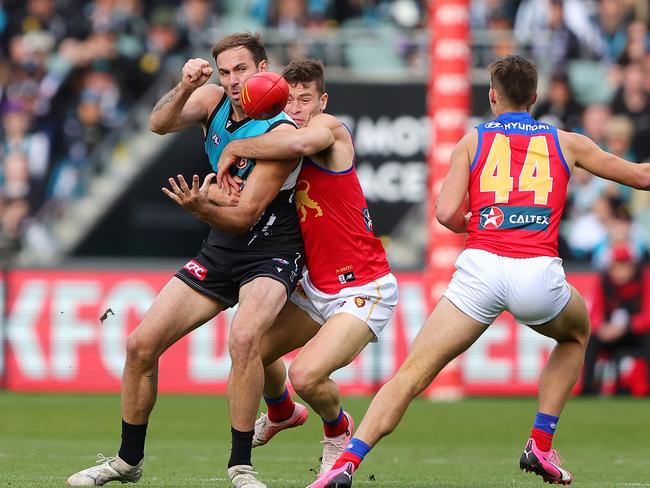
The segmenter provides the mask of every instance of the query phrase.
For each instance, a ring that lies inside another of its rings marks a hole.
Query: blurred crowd
[[[249,29],[277,28],[286,36],[293,37],[297,29],[334,29],[356,19],[363,24],[386,20],[405,27],[421,27],[422,5],[412,0],[370,2],[363,0],[193,0],[171,1],[119,0],[0,0],[0,194],[0,250],[10,251],[17,249],[26,222],[47,202],[55,202],[79,192],[82,173],[90,170],[89,157],[108,132],[123,125],[129,109],[151,85],[165,64],[186,53],[208,52],[214,39],[210,38],[211,29],[233,25],[237,19]],[[283,50],[283,63],[295,56],[320,54],[295,47]]]
[[[17,246],[24,222],[47,201],[72,195],[79,190],[79,177],[88,165],[88,157],[108,132],[124,124],[128,107],[139,98],[155,78],[163,60],[184,48],[191,31],[191,21],[209,19],[209,2],[186,1],[177,9],[144,9],[144,2],[120,0],[74,1],[48,0],[0,1],[0,159],[3,163],[0,172],[0,248],[11,250]],[[185,21],[186,29],[181,29],[181,20]]]
[[[130,108],[151,86],[167,63],[178,65],[188,53],[209,52],[215,28],[236,26],[275,34],[265,36],[277,66],[303,56],[321,57],[331,66],[354,68],[356,62],[364,70],[385,62],[421,75],[426,74],[427,41],[411,34],[426,31],[428,2],[421,0],[184,0],[173,1],[115,0],[0,0],[0,245],[0,249],[17,247],[25,223],[44,203],[78,194],[84,172],[94,171],[88,157],[109,132],[124,125]],[[650,160],[650,64],[649,7],[648,0],[471,0],[470,21],[473,29],[472,62],[479,70],[497,56],[516,51],[536,59],[543,75],[533,115],[565,129],[585,133],[606,149],[634,161]],[[637,260],[644,260],[648,255],[649,203],[645,194],[612,184],[576,169],[562,231],[561,251],[565,259],[583,261],[604,270],[613,244],[628,242]],[[341,44],[339,32],[350,32],[368,26],[375,37],[351,43],[356,52]],[[388,46],[383,44],[382,32],[390,32]]]

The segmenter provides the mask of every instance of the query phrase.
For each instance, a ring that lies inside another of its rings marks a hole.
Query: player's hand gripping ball
[[[285,79],[277,73],[265,71],[254,74],[246,81],[243,89],[241,95],[242,106],[247,116],[251,118],[264,120],[272,118],[282,112],[286,105],[289,93],[289,88]]]

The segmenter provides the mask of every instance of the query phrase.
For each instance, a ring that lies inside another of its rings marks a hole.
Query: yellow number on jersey
[[[494,191],[495,195],[495,203],[507,203],[509,199],[509,194],[513,189],[513,179],[510,175],[510,171],[511,151],[507,137],[501,133],[497,133],[491,147],[485,164],[480,177],[480,192]]]
[[[546,205],[548,201],[548,196],[552,189],[553,179],[550,174],[550,158],[546,138],[542,136],[531,137],[525,160],[518,181],[518,189],[522,191],[533,191],[535,204]],[[495,203],[508,203],[510,193],[514,188],[514,178],[510,175],[511,161],[511,151],[508,139],[504,134],[497,133],[490,149],[487,159],[480,176],[480,192],[494,191],[495,195]]]
[[[546,205],[548,201],[548,196],[552,189],[553,184],[553,180],[550,174],[550,160],[547,142],[545,136],[536,136],[531,138],[527,152],[526,158],[519,179],[519,189],[522,191],[533,191],[535,204]]]

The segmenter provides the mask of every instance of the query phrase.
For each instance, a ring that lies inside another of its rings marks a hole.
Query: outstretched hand
[[[206,205],[212,205],[209,200],[209,188],[210,184],[215,177],[215,173],[210,173],[205,178],[202,185],[199,187],[199,175],[193,175],[191,189],[181,174],[177,175],[178,183],[173,177],[168,179],[171,189],[163,187],[162,190],[168,197],[198,218],[201,218],[202,213]]]

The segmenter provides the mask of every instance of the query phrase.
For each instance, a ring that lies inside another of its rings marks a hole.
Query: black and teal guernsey
[[[295,187],[301,164],[298,164],[285,181],[279,193],[266,209],[258,220],[247,232],[239,234],[229,233],[212,228],[207,241],[208,245],[237,250],[274,252],[281,251],[302,250],[302,242],[294,199]],[[230,141],[260,135],[269,131],[281,124],[290,124],[296,126],[292,119],[283,112],[273,118],[266,120],[258,120],[247,118],[240,121],[233,121],[231,117],[231,105],[230,100],[225,94],[209,118],[204,144],[211,165],[214,171],[218,171],[218,161],[223,150]],[[232,174],[236,174],[245,180],[251,173],[255,164],[255,160],[243,160],[232,169]]]

